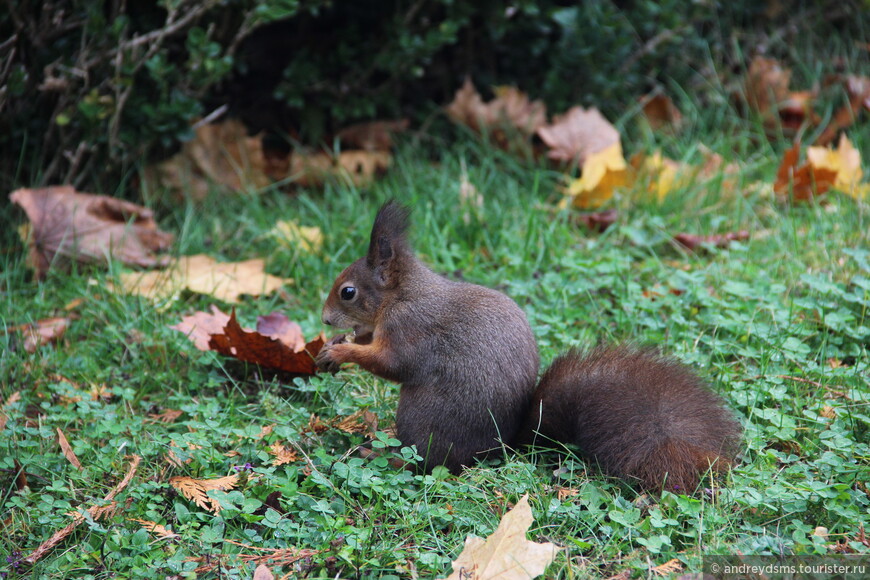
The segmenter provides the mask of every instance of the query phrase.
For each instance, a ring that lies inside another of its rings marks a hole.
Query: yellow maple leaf
[[[283,220],[277,222],[270,233],[282,244],[288,247],[298,247],[302,250],[308,253],[316,253],[320,251],[323,241],[323,235],[319,227],[313,226],[300,226],[296,221],[290,220]]]
[[[689,180],[690,175],[693,171],[691,167],[663,156],[659,150],[651,155],[632,158],[632,165],[637,169],[639,176],[647,182],[647,191],[654,195],[659,203],[674,189],[684,186]]]
[[[617,142],[598,152],[588,156],[583,164],[581,177],[572,181],[565,189],[565,193],[568,197],[562,204],[570,203],[580,209],[595,209],[600,207],[607,201],[612,198],[615,188],[628,185],[627,164],[623,156],[621,144]]]
[[[811,166],[815,169],[827,169],[836,173],[834,188],[858,199],[864,199],[870,190],[870,184],[860,183],[863,176],[860,153],[843,133],[836,149],[814,146],[807,149],[807,158]]]

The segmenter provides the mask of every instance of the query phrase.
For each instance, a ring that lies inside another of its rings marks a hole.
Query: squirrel
[[[697,488],[700,474],[710,469],[721,470],[732,463],[741,439],[741,427],[721,401],[689,367],[652,349],[629,345],[596,347],[587,353],[573,349],[555,359],[536,385],[540,360],[534,336],[523,310],[509,296],[482,286],[448,279],[433,272],[417,258],[407,238],[410,210],[392,200],[382,206],[374,221],[367,255],[348,266],[336,279],[323,306],[322,322],[351,332],[330,338],[315,358],[320,369],[335,373],[342,363],[354,363],[380,377],[401,384],[396,422],[397,438],[406,446],[416,445],[427,471],[440,464],[455,474],[504,444],[570,444],[579,448],[581,455],[599,464],[603,471],[653,491],[664,488],[690,494]]]

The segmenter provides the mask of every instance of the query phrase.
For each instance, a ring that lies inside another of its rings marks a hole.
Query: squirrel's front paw
[[[346,342],[345,334],[340,334],[333,337],[325,343],[315,358],[315,362],[318,368],[322,371],[334,374],[339,370],[341,364],[333,359],[332,354],[335,346]]]

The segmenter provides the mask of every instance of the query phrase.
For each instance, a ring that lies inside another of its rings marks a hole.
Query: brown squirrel
[[[598,462],[606,472],[653,489],[665,488],[690,494],[697,486],[700,472],[730,465],[739,444],[741,429],[721,400],[688,367],[653,350],[628,346],[598,347],[586,354],[573,350],[556,358],[535,388],[540,359],[534,337],[523,310],[505,294],[477,285],[449,280],[431,271],[415,255],[407,239],[410,210],[391,200],[380,209],[373,226],[367,255],[350,265],[338,276],[325,303],[321,319],[325,324],[353,331],[333,337],[316,356],[319,367],[335,373],[341,363],[355,363],[378,376],[401,384],[397,421],[397,436],[406,446],[415,445],[425,460],[425,470],[442,464],[455,474],[504,442],[508,444],[557,442],[576,445],[584,455]]]

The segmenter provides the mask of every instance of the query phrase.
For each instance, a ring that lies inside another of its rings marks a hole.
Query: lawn
[[[207,295],[182,293],[157,301],[125,294],[113,286],[124,266],[54,268],[42,282],[33,281],[15,230],[24,215],[12,206],[2,208],[0,311],[0,408],[6,419],[0,438],[0,569],[7,578],[250,578],[259,560],[278,577],[382,578],[447,576],[468,535],[488,536],[506,511],[528,492],[535,520],[527,537],[563,546],[546,578],[635,577],[699,571],[703,554],[870,554],[864,530],[870,522],[870,388],[867,351],[870,340],[870,217],[867,203],[832,191],[815,204],[776,198],[771,189],[787,140],[766,138],[762,126],[739,115],[727,102],[708,110],[684,96],[684,128],[676,134],[644,130],[636,110],[617,121],[627,151],[662,151],[676,160],[700,165],[702,143],[736,166],[733,172],[678,184],[661,202],[644,194],[642,184],[620,191],[607,205],[618,210],[617,221],[602,233],[585,228],[574,208],[559,208],[561,175],[544,161],[521,161],[468,136],[452,141],[406,139],[388,173],[368,189],[332,183],[319,190],[228,195],[216,191],[204,202],[181,201],[156,191],[143,202],[155,210],[161,228],[177,235],[173,254],[204,254],[226,261],[265,257],[268,273],[295,280],[281,291],[235,304],[239,322],[252,327],[258,315],[282,311],[311,338],[323,330],[319,310],[336,274],[366,251],[371,220],[381,203],[393,197],[413,208],[412,240],[419,254],[437,273],[500,289],[518,302],[529,318],[545,363],[569,347],[627,340],[654,345],[693,366],[727,402],[746,430],[739,460],[731,472],[692,495],[649,495],[605,475],[572,453],[505,449],[502,456],[457,475],[419,475],[355,453],[365,436],[332,427],[333,420],[367,409],[379,418],[378,446],[396,444],[385,431],[395,418],[398,388],[350,365],[337,374],[290,380],[197,348],[173,328],[185,314],[225,304]],[[20,332],[1,330],[58,315],[74,317],[62,340],[27,353]],[[220,512],[197,505],[168,483],[173,476],[212,479],[238,475],[234,489],[211,492]],[[322,230],[323,245],[312,251],[271,234],[277,221],[287,219]],[[710,235],[742,232],[747,238],[688,251],[672,240],[677,233]],[[76,520],[76,529],[29,566],[25,561],[41,543]],[[463,177],[484,199],[480,212],[463,212],[460,193]],[[857,150],[870,149],[870,130],[865,122],[847,131]],[[60,449],[59,428],[82,465],[76,469]],[[296,460],[276,466],[275,444],[295,452]],[[117,495],[110,493],[129,472],[137,457],[142,461]],[[112,509],[84,511],[117,502]]]

